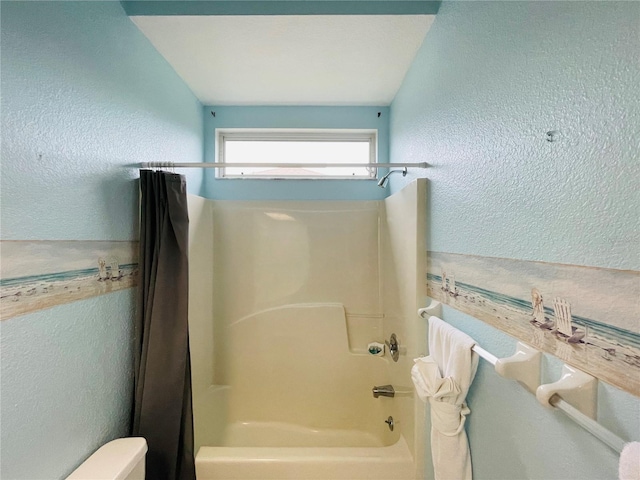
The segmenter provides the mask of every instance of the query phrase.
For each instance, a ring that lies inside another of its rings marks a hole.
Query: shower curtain
[[[195,480],[190,362],[188,339],[188,217],[185,180],[183,176],[171,173],[142,170],[140,174],[140,272],[134,340],[135,372],[132,435],[144,437],[148,442],[147,477],[156,480]]]

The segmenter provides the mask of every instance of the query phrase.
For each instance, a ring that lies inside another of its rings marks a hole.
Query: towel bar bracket
[[[535,393],[540,383],[540,368],[542,355],[540,351],[519,341],[516,346],[516,353],[509,357],[498,359],[495,364],[495,371],[504,378],[516,380],[530,392]]]
[[[536,389],[536,396],[539,402],[543,405],[550,408],[554,407],[552,399],[556,394],[583,414],[590,418],[595,420],[597,415],[597,379],[590,375],[565,364],[563,365],[561,377],[558,381],[552,383],[541,385]]]

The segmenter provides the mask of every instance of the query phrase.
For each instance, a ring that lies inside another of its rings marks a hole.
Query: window
[[[366,164],[377,162],[377,130],[371,130],[248,129],[216,129],[217,149],[217,162],[225,164],[224,168],[217,169],[217,176],[223,178],[328,178],[371,179],[376,178],[376,171]],[[328,164],[324,167],[317,164]]]

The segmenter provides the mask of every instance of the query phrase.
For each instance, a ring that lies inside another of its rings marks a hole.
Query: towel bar
[[[583,428],[619,454],[621,452],[626,442],[615,434],[604,427],[595,420],[586,415],[555,393],[548,398],[548,404],[558,409]],[[441,308],[440,302],[432,300],[431,304],[424,308],[418,309],[418,316],[425,318],[434,315],[434,312],[439,312]],[[499,359],[488,351],[476,345],[471,349],[492,365],[496,366]],[[545,390],[546,385],[538,387]]]
[[[481,357],[491,364],[495,366],[498,360],[498,358],[489,352],[482,348],[477,345],[475,345],[471,350],[475,352]]]

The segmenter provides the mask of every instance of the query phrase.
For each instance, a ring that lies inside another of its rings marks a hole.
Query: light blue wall
[[[202,160],[202,108],[198,101],[115,2],[2,2],[1,35],[2,144],[1,149],[2,240],[135,240],[137,236],[137,170],[127,166],[143,161],[167,160],[197,162]],[[1,457],[2,478],[63,478],[100,444],[115,437],[127,434],[132,376],[130,343],[135,291],[130,289],[6,320],[0,324],[2,361]],[[202,173],[194,171],[189,178],[192,191],[199,192]]]
[[[391,108],[390,161],[430,162],[428,249],[435,251],[640,270],[639,170],[640,132],[640,62],[640,5],[636,2],[444,2]],[[546,411],[516,384],[498,377],[487,365],[482,365],[469,397],[472,413],[468,425],[476,479],[544,478],[549,479],[588,479],[617,478],[616,456],[557,412]],[[600,422],[627,439],[640,439],[640,399],[600,383]],[[445,319],[475,337],[484,347],[502,357],[512,353],[516,340],[473,318],[445,306]],[[544,364],[545,379],[556,380],[560,363],[548,356]],[[392,192],[413,178],[392,177]],[[557,130],[557,141],[550,143],[544,139],[546,131]]]
[[[137,226],[133,218],[137,202],[136,169],[126,167],[144,161],[202,161],[202,123],[200,103],[115,2],[2,2],[2,210],[2,239],[99,239],[130,240],[137,236]],[[192,193],[199,192],[201,171],[193,171],[189,179]]]
[[[434,166],[426,173],[431,181],[430,250],[627,269],[640,269],[640,236],[638,170],[640,127],[640,61],[640,5],[636,2],[444,2],[391,108],[391,161],[426,161]],[[545,140],[546,131],[558,130],[558,141],[550,143]],[[393,176],[393,191],[402,185],[402,177]]]
[[[135,288],[60,306],[4,321],[1,326],[0,347],[2,351],[1,375],[2,403],[1,407],[2,479],[46,479],[63,478],[102,444],[114,438],[128,435],[133,370],[130,346],[133,333],[132,322],[135,299]]]
[[[398,15],[413,14],[434,14],[438,11],[440,0],[433,1],[425,0],[302,0],[295,1],[287,0],[282,1],[274,0],[229,0],[225,1],[213,0],[184,1],[178,0],[150,0],[132,1],[128,0],[121,2],[129,15],[332,15],[336,14],[343,15],[357,14],[361,15],[378,14]]]
[[[208,106],[203,108],[205,128],[204,137],[206,163],[215,161],[215,128],[297,128],[378,129],[378,161],[385,164],[388,160],[389,144],[389,107],[363,107],[269,106],[255,107],[233,106]],[[214,169],[207,169],[205,173],[204,185],[202,193],[206,198],[215,199],[254,200],[266,199],[273,200],[372,200],[384,198],[388,193],[388,187],[384,189],[377,186],[377,180],[322,180],[316,179],[296,180],[240,179],[216,179]],[[215,117],[210,113],[215,111]]]

